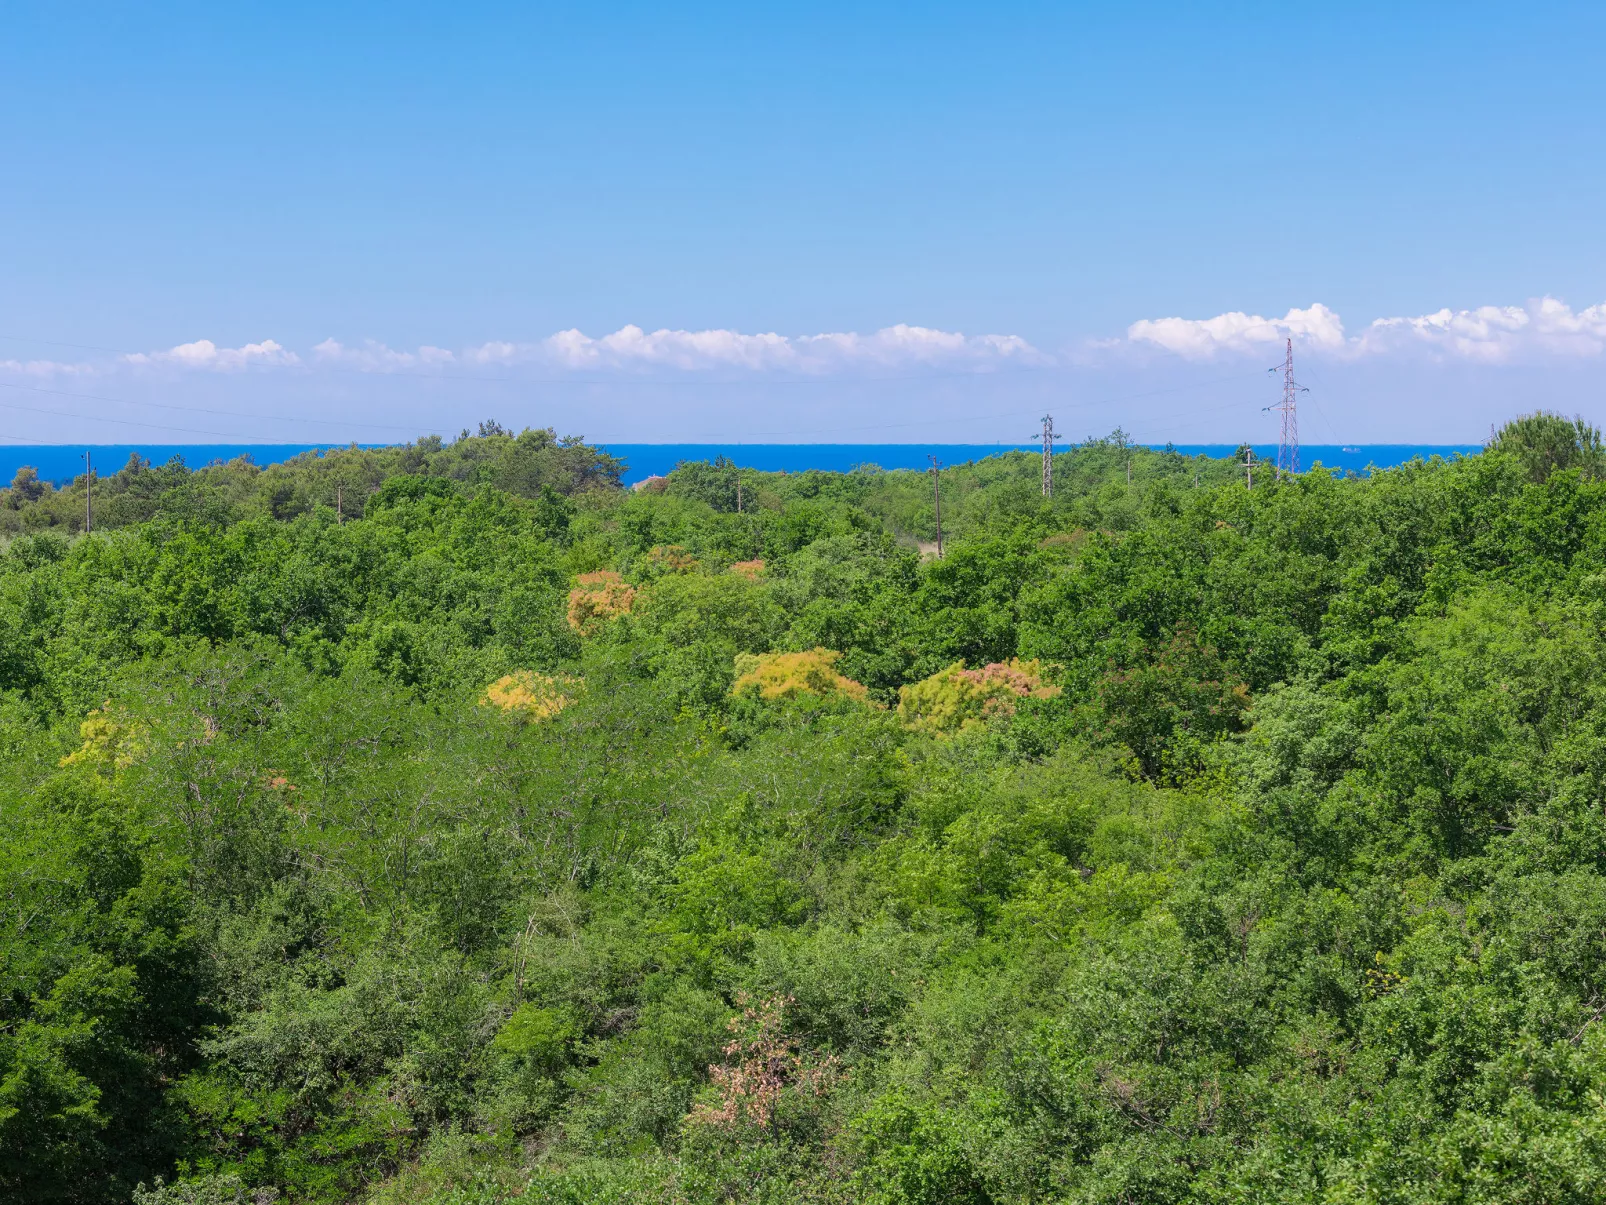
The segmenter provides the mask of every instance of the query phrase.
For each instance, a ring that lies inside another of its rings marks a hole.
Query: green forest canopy
[[[0,505],[0,954],[0,1200],[22,1202],[887,1202],[1580,1202],[1600,1200],[1606,1165],[1606,502],[1597,432],[1540,414],[1513,421],[1482,455],[1340,478],[1320,470],[1246,487],[1238,464],[1131,446],[1119,432],[1057,455],[1055,497],[1041,497],[1037,458],[1014,452],[943,472],[945,557],[921,552],[935,534],[927,473],[761,474],[721,462],[681,466],[657,490],[623,490],[618,461],[541,429],[306,456],[272,467],[138,463],[96,483],[96,531],[81,534],[84,481],[55,490],[22,473]]]

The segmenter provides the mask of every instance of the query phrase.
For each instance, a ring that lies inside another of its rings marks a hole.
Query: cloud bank
[[[829,374],[858,370],[904,370],[957,367],[981,372],[1008,365],[1050,366],[1056,361],[1019,336],[992,334],[973,336],[903,323],[867,334],[840,332],[796,336],[717,329],[696,331],[663,329],[649,332],[633,324],[596,338],[574,328],[526,342],[491,341],[457,350],[428,345],[405,351],[371,339],[353,345],[328,337],[303,356],[270,338],[230,348],[204,338],[162,350],[118,354],[113,361],[0,360],[0,372],[44,376],[59,373],[106,373],[117,369],[237,373],[249,370],[288,369],[315,372],[320,368],[383,374],[532,366],[555,372],[676,373],[719,372]]]
[[[1561,300],[1546,296],[1521,306],[1486,306],[1468,310],[1443,309],[1423,316],[1377,318],[1355,335],[1348,335],[1339,315],[1320,302],[1274,319],[1235,311],[1206,319],[1163,318],[1139,320],[1127,329],[1127,340],[1131,345],[1161,348],[1189,360],[1209,360],[1224,356],[1266,353],[1290,338],[1303,350],[1343,357],[1425,354],[1429,357],[1487,363],[1512,363],[1600,356],[1606,349],[1606,302],[1577,311]]]
[[[1606,355],[1606,302],[1575,311],[1564,301],[1548,296],[1520,306],[1494,306],[1374,319],[1352,334],[1339,314],[1320,301],[1275,318],[1235,311],[1201,319],[1174,317],[1142,319],[1128,326],[1124,338],[1094,341],[1059,357],[1014,334],[973,335],[899,323],[870,333],[840,332],[789,336],[722,329],[649,331],[633,324],[597,337],[573,328],[530,341],[490,341],[455,350],[427,344],[405,351],[372,339],[351,345],[329,337],[301,354],[270,338],[230,348],[202,338],[163,350],[120,354],[109,360],[0,360],[0,374],[37,379],[58,375],[103,375],[117,372],[238,374],[271,371],[316,374],[321,370],[378,374],[487,376],[492,372],[513,376],[534,371],[561,376],[615,375],[621,379],[680,374],[772,378],[786,374],[814,378],[957,372],[981,374],[1010,368],[1079,369],[1131,351],[1161,352],[1191,362],[1278,354],[1285,339],[1292,338],[1301,352],[1354,361],[1391,356],[1422,361],[1479,364],[1576,362]]]
[[[219,347],[210,340],[203,339],[179,345],[165,351],[125,354],[122,362],[135,366],[168,365],[213,371],[231,372],[253,367],[288,367],[300,364],[300,358],[271,339],[234,348]]]
[[[1311,390],[1309,423],[1334,443],[1477,441],[1492,423],[1540,406],[1571,412],[1597,396],[1606,356],[1606,303],[1578,309],[1548,296],[1522,305],[1455,309],[1347,323],[1333,307],[1316,302],[1273,317],[1237,311],[1204,318],[1166,317],[1137,320],[1118,338],[1043,347],[1015,334],[974,335],[903,323],[870,332],[800,334],[624,327],[595,335],[575,328],[533,338],[395,347],[376,340],[194,340],[155,350],[83,350],[77,360],[0,359],[0,438],[51,443],[193,436],[259,442],[394,440],[429,431],[448,434],[492,417],[510,425],[550,425],[606,442],[771,442],[792,440],[1014,442],[1026,437],[1045,410],[1082,435],[1120,429],[1151,443],[1274,441],[1265,407],[1276,399],[1266,368],[1282,359],[1282,340],[1295,339]]]
[[[751,335],[725,330],[700,331],[664,330],[648,333],[632,324],[596,340],[575,329],[557,333],[542,343],[541,351],[568,368],[618,368],[667,367],[676,369],[737,368],[759,371],[785,370],[821,372],[856,366],[901,367],[962,362],[982,367],[1008,361],[1047,363],[1049,359],[1017,335],[970,336],[900,323],[865,336],[855,333],[830,333],[789,338],[774,333]]]
[[[695,331],[662,329],[651,332],[633,324],[597,338],[573,328],[534,342],[491,341],[456,353],[429,345],[414,352],[401,352],[371,341],[359,347],[348,347],[330,338],[312,349],[319,361],[375,371],[403,371],[422,367],[539,365],[562,371],[650,371],[701,372],[717,370],[825,373],[860,367],[893,368],[962,364],[981,369],[1004,363],[1048,364],[1053,361],[1022,338],[1011,335],[973,336],[902,324],[868,334],[830,333],[789,337],[774,333],[747,334],[725,329]]]
[[[1303,344],[1332,349],[1342,347],[1345,341],[1343,324],[1338,315],[1318,302],[1307,309],[1291,309],[1283,319],[1271,319],[1236,311],[1201,320],[1185,319],[1178,317],[1139,320],[1128,328],[1127,336],[1131,342],[1152,344],[1191,359],[1208,359],[1224,352],[1262,351],[1282,343],[1289,337],[1295,337]]]

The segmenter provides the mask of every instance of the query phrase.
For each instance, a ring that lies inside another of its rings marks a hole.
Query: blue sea
[[[626,484],[670,471],[681,461],[710,460],[723,455],[740,466],[767,471],[846,471],[860,465],[875,465],[885,469],[928,469],[933,455],[946,465],[957,465],[1011,450],[1038,451],[1038,445],[966,444],[606,444],[605,450],[627,462]],[[0,484],[8,483],[20,466],[33,466],[41,478],[61,484],[84,472],[87,450],[99,475],[114,473],[135,453],[159,465],[178,455],[192,468],[248,454],[259,466],[277,463],[323,445],[291,444],[220,445],[119,444],[115,445],[66,445],[0,446]],[[1390,468],[1417,458],[1444,457],[1481,452],[1481,445],[1307,445],[1301,449],[1301,466],[1365,472],[1370,467]],[[1176,450],[1186,455],[1231,456],[1238,446],[1230,444],[1176,444]],[[1254,445],[1256,459],[1275,461],[1277,445]]]
[[[742,467],[771,471],[797,472],[811,469],[845,472],[859,465],[875,465],[884,469],[929,469],[932,455],[945,465],[956,465],[1013,450],[1040,453],[1041,444],[772,444],[605,444],[604,449],[628,462],[627,483],[670,471],[681,461],[711,460],[721,454]],[[1300,466],[1306,469],[1319,463],[1326,468],[1363,472],[1372,467],[1391,468],[1415,459],[1479,453],[1483,445],[1310,445],[1300,448]],[[1188,456],[1228,457],[1235,453],[1239,444],[1178,444],[1174,449]],[[1276,461],[1278,445],[1252,445],[1257,460]]]
[[[85,472],[87,452],[99,477],[108,476],[121,469],[135,453],[158,466],[178,456],[192,469],[246,455],[259,465],[277,463],[326,445],[299,444],[109,444],[105,445],[62,445],[0,446],[0,485],[9,484],[19,467],[32,465],[40,478],[58,485],[68,482]]]

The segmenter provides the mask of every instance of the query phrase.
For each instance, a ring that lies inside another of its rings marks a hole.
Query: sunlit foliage
[[[933,733],[950,733],[981,724],[989,719],[1012,717],[1021,698],[1050,699],[1060,694],[1060,689],[1044,681],[1041,662],[1012,659],[967,670],[962,660],[918,682],[900,688],[898,710],[900,718],[912,729]]]
[[[148,736],[137,723],[107,700],[101,707],[91,710],[78,728],[82,743],[77,749],[61,758],[59,764],[64,767],[78,765],[103,773],[126,769],[143,755]]]
[[[695,571],[699,566],[698,559],[680,545],[658,545],[649,550],[647,561],[650,568],[663,572],[678,573],[687,573]]]
[[[574,695],[584,684],[578,679],[567,675],[549,676],[526,670],[519,670],[498,679],[486,688],[482,702],[511,716],[535,722],[552,718],[573,702]]]
[[[739,695],[751,692],[764,699],[785,699],[801,695],[838,696],[865,701],[868,693],[863,685],[845,677],[834,667],[841,659],[841,653],[820,648],[808,651],[788,653],[740,654],[735,661],[736,676],[731,693]]]
[[[630,613],[636,600],[636,589],[624,581],[620,574],[610,570],[601,570],[579,575],[576,587],[569,592],[567,618],[570,627],[582,635],[595,635],[606,622]]]

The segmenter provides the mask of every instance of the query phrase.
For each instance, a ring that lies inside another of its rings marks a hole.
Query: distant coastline
[[[927,469],[932,455],[946,464],[959,464],[1008,451],[1038,452],[1038,446],[1026,444],[802,444],[606,443],[598,445],[627,462],[626,484],[669,471],[682,460],[710,460],[723,455],[743,467],[766,471],[845,471],[871,463],[885,469]],[[114,474],[134,452],[158,465],[178,454],[191,468],[248,454],[259,465],[278,463],[305,452],[344,445],[312,444],[80,444],[72,445],[0,445],[0,484],[8,483],[22,465],[34,466],[41,478],[55,483],[69,481],[84,471],[84,451],[91,453],[98,475]],[[1366,444],[1358,445],[1307,445],[1301,449],[1301,466],[1307,468],[1319,463],[1326,468],[1362,472],[1369,467],[1390,468],[1417,458],[1450,457],[1482,451],[1481,445]],[[1236,452],[1237,444],[1176,444],[1175,450],[1184,455],[1229,456]],[[1256,460],[1275,461],[1277,444],[1254,444]]]

